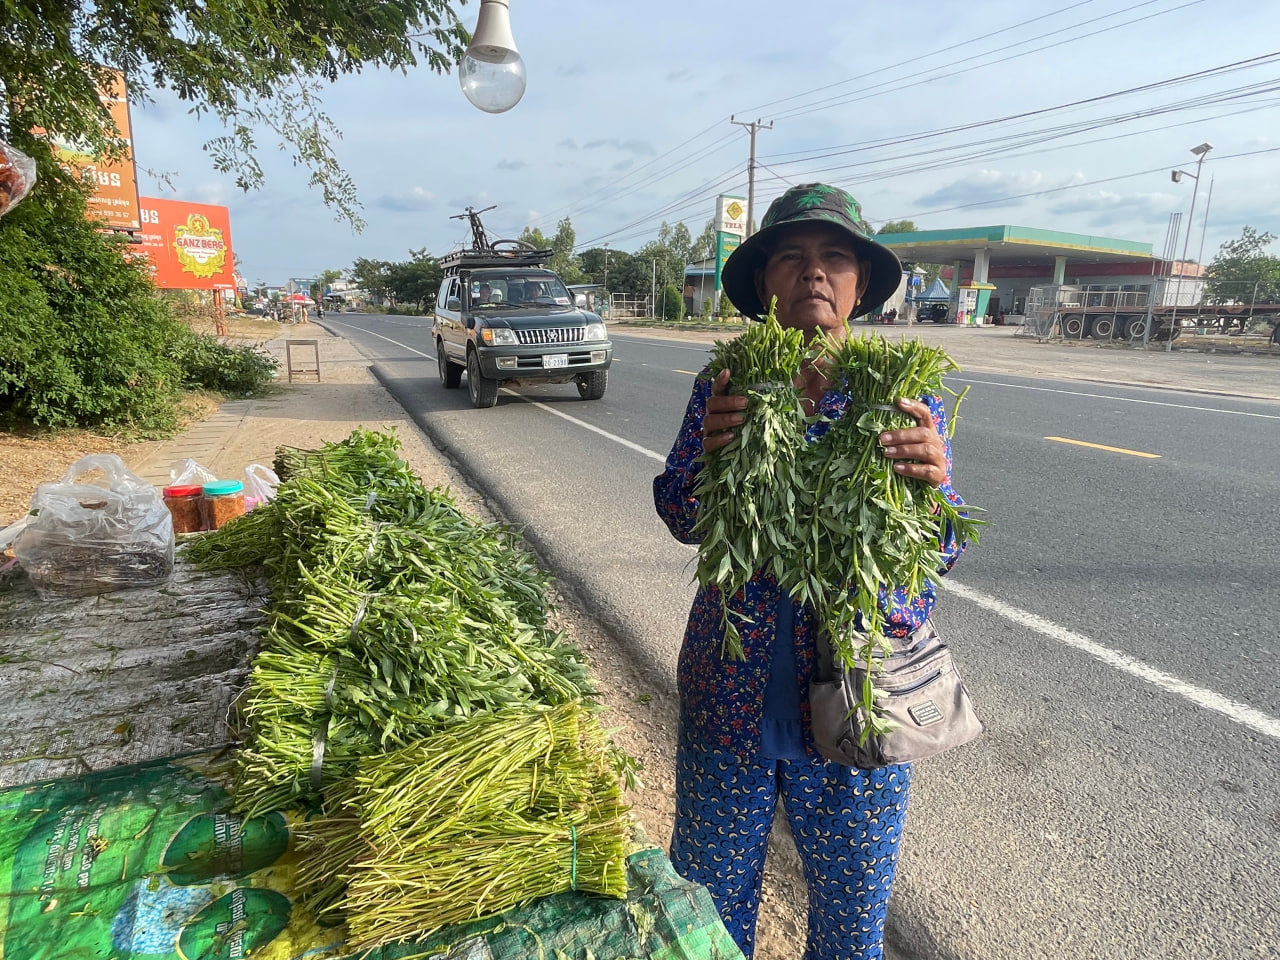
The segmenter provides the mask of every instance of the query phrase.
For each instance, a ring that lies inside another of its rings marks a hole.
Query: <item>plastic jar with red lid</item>
[[[174,533],[187,533],[198,532],[204,529],[202,509],[203,489],[201,485],[174,485],[162,488],[162,495],[166,506],[172,515]]]

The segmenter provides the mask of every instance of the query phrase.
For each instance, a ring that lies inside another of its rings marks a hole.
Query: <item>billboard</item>
[[[131,231],[140,230],[139,205],[127,91],[124,75],[112,69],[110,89],[100,89],[99,96],[109,112],[122,140],[127,144],[127,155],[122,159],[109,161],[98,159],[85,144],[56,137],[49,138],[55,156],[66,169],[79,172],[93,183],[95,192],[88,200],[89,213],[102,221],[110,228]]]
[[[228,208],[179,200],[140,197],[141,250],[148,259],[153,280],[158,288],[170,289],[235,290],[235,277]]]

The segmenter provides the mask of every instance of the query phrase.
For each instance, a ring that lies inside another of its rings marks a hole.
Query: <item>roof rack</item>
[[[486,251],[468,250],[455,251],[440,258],[440,264],[447,271],[455,271],[517,266],[526,267],[536,267],[544,265],[553,253],[553,249],[491,249]]]

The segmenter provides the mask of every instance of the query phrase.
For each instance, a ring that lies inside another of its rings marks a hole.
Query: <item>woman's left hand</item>
[[[884,432],[879,438],[885,457],[895,461],[893,468],[898,474],[923,480],[936,488],[945,481],[947,473],[946,446],[938,431],[929,406],[921,401],[905,398],[897,400],[897,407],[917,420],[918,427]]]

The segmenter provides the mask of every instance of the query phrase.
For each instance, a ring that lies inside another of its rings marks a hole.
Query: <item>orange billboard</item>
[[[130,116],[124,74],[112,69],[110,87],[99,91],[100,98],[109,111],[122,140],[127,144],[127,156],[117,160],[101,160],[84,144],[55,137],[50,141],[56,157],[64,167],[79,172],[93,183],[95,192],[88,200],[89,212],[113,229],[135,231],[141,228],[135,166],[132,148]]]
[[[235,277],[228,207],[141,196],[139,213],[142,224],[140,236],[142,253],[146,254],[153,280],[157,287],[168,289],[235,289]]]

